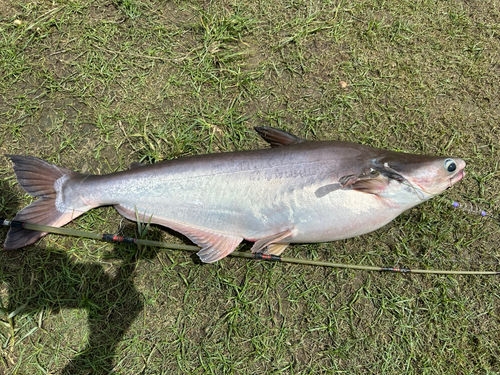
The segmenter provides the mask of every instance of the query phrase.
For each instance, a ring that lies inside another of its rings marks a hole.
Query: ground
[[[498,214],[500,86],[500,5],[496,0],[350,1],[341,0],[281,1],[102,1],[37,1],[3,0],[0,5],[0,154],[33,155],[81,172],[107,173],[125,169],[132,160],[148,163],[190,155],[268,147],[253,131],[254,126],[275,126],[311,140],[338,139],[399,151],[462,157],[467,163],[466,178],[441,196],[408,211],[375,233],[334,243],[293,245],[285,255],[352,264],[462,270],[499,270],[499,222],[450,207],[453,199]],[[1,254],[0,267],[0,374],[140,374],[205,373],[221,374],[414,373],[495,373],[500,372],[498,276],[413,275],[358,271],[227,258],[215,264],[201,265],[192,253],[110,244],[51,234],[33,246]],[[67,226],[81,230],[136,235],[137,225],[122,219],[113,208],[104,207],[90,211]],[[10,218],[32,200],[17,185],[9,159],[0,156],[0,217]],[[190,242],[175,232],[152,228],[145,238],[181,243]],[[6,236],[7,228],[0,229],[0,243]]]

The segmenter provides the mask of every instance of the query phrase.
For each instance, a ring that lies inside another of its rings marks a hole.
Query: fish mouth
[[[464,169],[462,169],[450,179],[450,187],[456,183],[460,181],[465,177],[465,173]]]

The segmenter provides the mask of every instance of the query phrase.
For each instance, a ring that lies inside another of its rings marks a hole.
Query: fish
[[[31,156],[9,155],[19,185],[30,195],[38,199],[17,213],[14,220],[58,227],[63,226],[93,208],[112,205],[121,215],[130,220],[148,222],[173,229],[187,237],[201,248],[197,254],[203,263],[212,263],[230,255],[244,239],[254,243],[251,252],[279,255],[292,243],[321,243],[356,237],[379,229],[407,210],[438,195],[464,178],[466,162],[460,158],[422,155],[392,151],[344,141],[308,141],[285,131],[269,127],[255,127],[256,132],[272,146],[266,149],[218,153],[191,156],[150,164],[132,163],[128,170],[102,175],[95,175],[75,172]],[[4,243],[4,250],[21,248],[34,243],[47,233],[11,227]]]

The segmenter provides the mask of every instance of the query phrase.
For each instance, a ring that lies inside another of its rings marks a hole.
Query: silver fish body
[[[203,262],[213,262],[231,253],[243,239],[256,242],[252,250],[280,254],[289,243],[306,242],[326,242],[357,236],[378,229],[406,210],[438,194],[463,178],[465,162],[457,158],[436,157],[393,152],[347,142],[330,141],[307,142],[273,128],[258,128],[265,139],[277,139],[277,147],[263,150],[213,154],[189,157],[142,166],[106,175],[84,175],[55,166],[36,158],[11,156],[19,182],[28,193],[42,198],[18,213],[15,220],[61,226],[94,207],[112,205],[124,216],[132,220],[140,219],[169,227],[184,234],[201,247],[199,254]],[[4,248],[17,248],[34,242],[40,236],[28,238],[22,229],[9,234]],[[51,175],[47,170],[53,173],[50,181],[36,191],[32,188],[41,177]],[[47,212],[48,219],[43,219],[39,212]]]

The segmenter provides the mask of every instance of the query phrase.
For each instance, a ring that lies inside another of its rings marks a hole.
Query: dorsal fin
[[[269,143],[272,147],[287,146],[300,143],[306,142],[306,140],[298,137],[285,131],[265,126],[267,127],[256,127],[254,128],[265,141]]]
[[[130,162],[129,169],[132,169],[142,167],[146,165],[146,164],[138,162],[132,162],[131,164]]]

